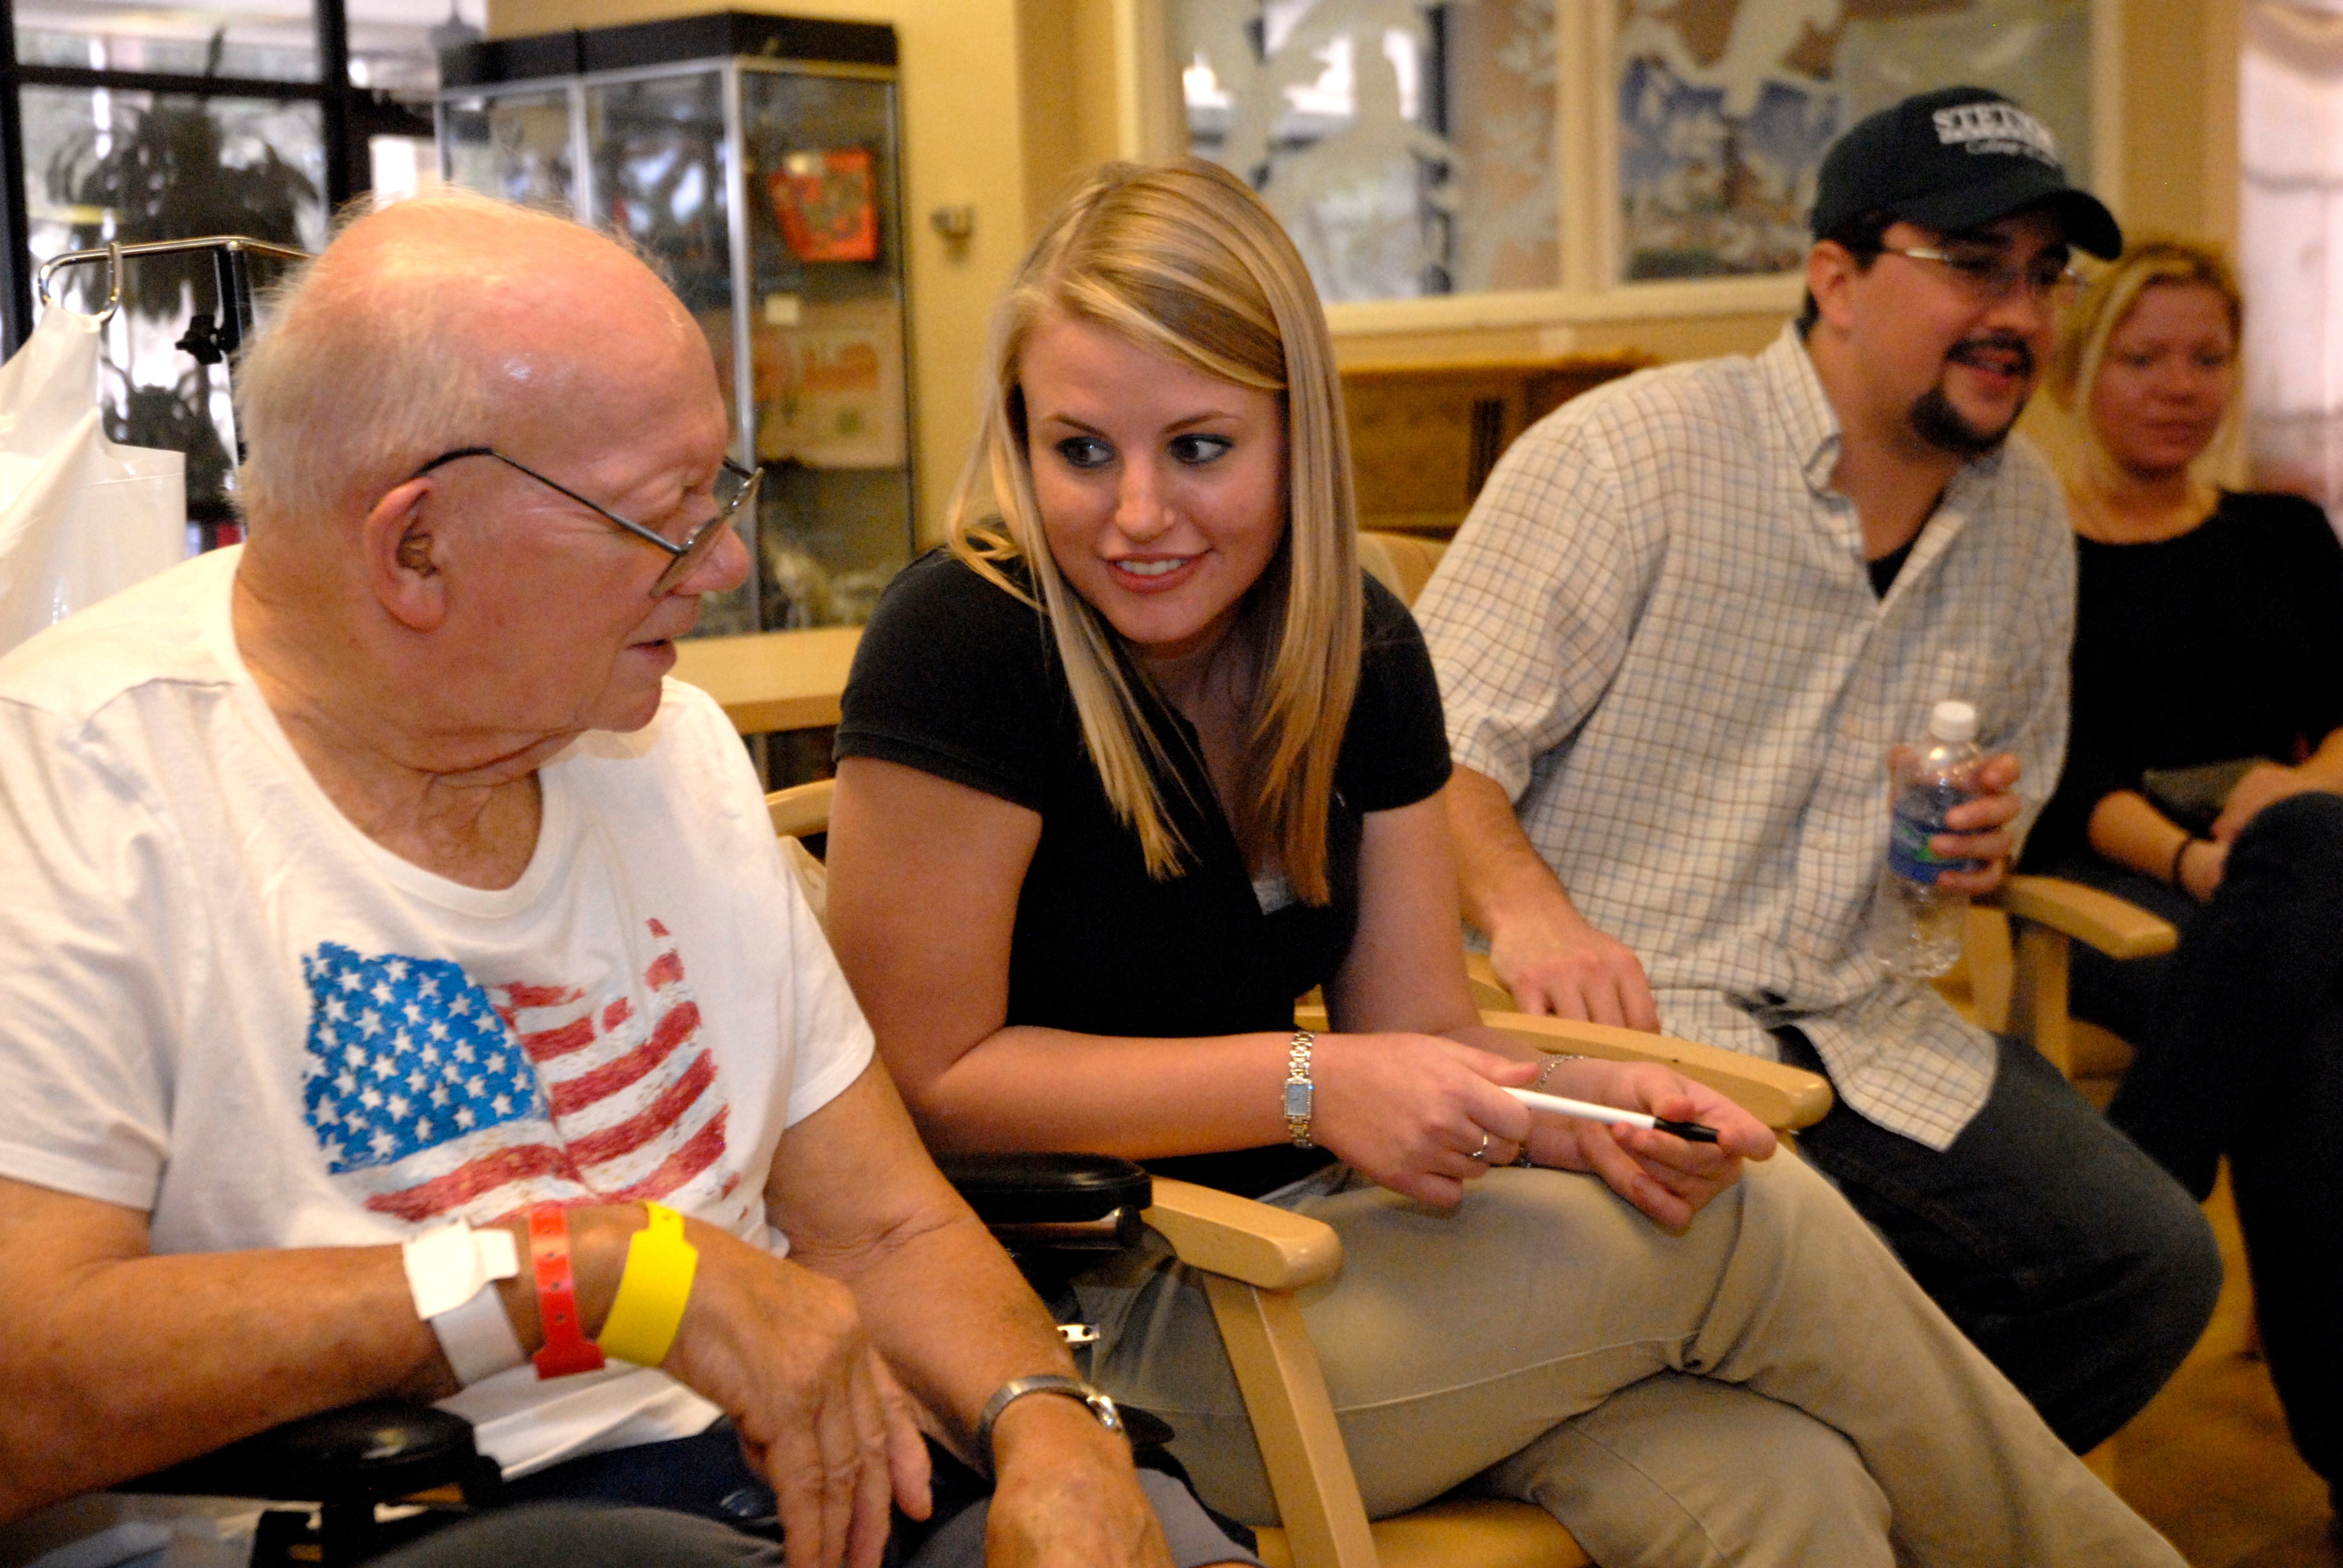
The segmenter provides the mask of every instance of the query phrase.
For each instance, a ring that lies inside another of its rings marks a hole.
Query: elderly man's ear
[[[441,547],[429,520],[434,488],[428,478],[416,478],[386,492],[365,519],[363,541],[370,584],[379,603],[395,620],[412,631],[435,631],[447,617],[447,604],[439,558]]]

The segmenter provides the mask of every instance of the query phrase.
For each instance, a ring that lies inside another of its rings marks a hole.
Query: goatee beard
[[[1967,419],[1953,404],[1940,386],[1931,387],[1914,403],[1906,417],[1910,428],[1922,442],[1939,450],[1965,458],[1979,457],[1996,451],[2006,440],[2023,409],[2024,404],[1999,428],[1985,429]]]

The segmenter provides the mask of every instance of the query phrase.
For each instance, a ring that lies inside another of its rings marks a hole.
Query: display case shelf
[[[724,387],[736,457],[766,471],[757,515],[739,525],[759,568],[740,591],[703,606],[703,634],[860,624],[910,552],[914,529],[895,36],[886,25],[729,14],[476,44],[446,55],[436,117],[443,173],[453,184],[569,214],[628,238],[659,266],[707,335]]]

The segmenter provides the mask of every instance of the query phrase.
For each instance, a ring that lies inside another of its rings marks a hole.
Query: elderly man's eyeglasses
[[[1999,304],[2022,291],[2029,297],[2059,310],[2071,303],[2083,284],[2079,273],[2061,259],[2039,258],[2028,265],[2018,265],[1998,251],[1983,247],[1885,247],[1884,253],[1943,265],[1980,304]]]
[[[751,505],[761,483],[762,472],[748,468],[728,458],[723,463],[712,486],[719,511],[677,543],[656,530],[621,517],[522,463],[490,447],[478,447],[450,450],[424,464],[410,477],[420,477],[449,463],[474,457],[492,457],[592,511],[626,532],[668,553],[671,559],[649,589],[654,598],[667,593],[714,549],[738,514]]]

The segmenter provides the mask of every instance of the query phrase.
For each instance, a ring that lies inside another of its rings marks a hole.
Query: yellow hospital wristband
[[[683,1315],[696,1272],[698,1251],[685,1240],[681,1214],[662,1204],[646,1203],[649,1223],[632,1236],[618,1292],[597,1342],[604,1353],[646,1367],[658,1367],[669,1351]]]

